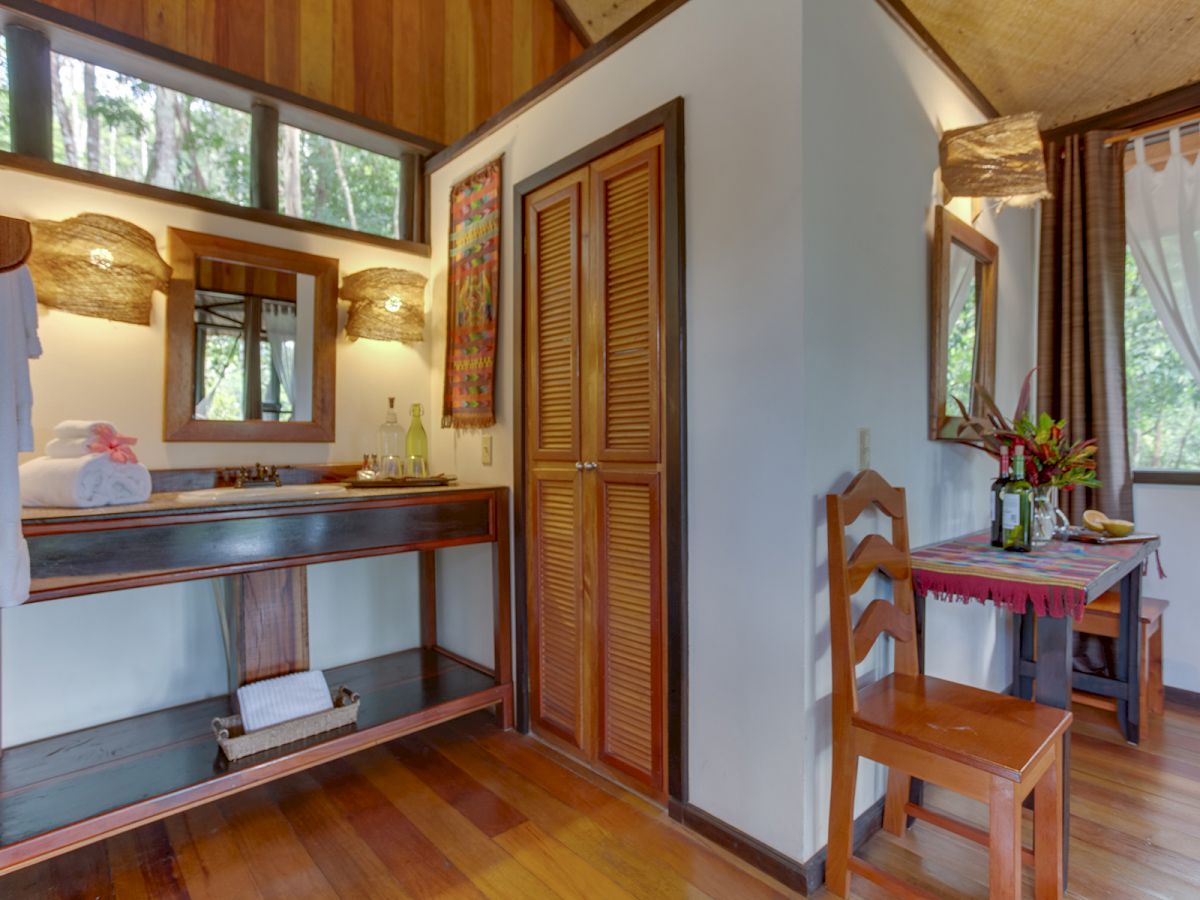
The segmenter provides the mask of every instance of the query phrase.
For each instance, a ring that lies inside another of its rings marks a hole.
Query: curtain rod
[[[1106,139],[1103,143],[1107,146],[1130,140],[1134,138],[1167,130],[1175,126],[1200,122],[1200,110],[1194,109],[1188,112],[1122,131]]]

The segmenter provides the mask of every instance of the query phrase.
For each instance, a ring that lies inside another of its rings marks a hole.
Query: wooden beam
[[[558,13],[578,39],[585,50],[593,45],[595,41],[583,23],[579,18],[571,4],[570,0],[553,0]]]
[[[53,159],[52,102],[50,47],[48,39],[42,32],[11,22],[4,29],[6,42],[12,147],[14,152],[46,160]]]
[[[878,0],[880,5],[943,70],[988,118],[995,118],[1001,115],[999,111],[958,65],[902,0]]]
[[[254,207],[279,213],[279,201],[278,152],[279,146],[279,113],[277,107],[257,101],[251,106],[251,202]]]
[[[225,610],[229,640],[227,651],[230,692],[235,692],[242,685],[264,679],[309,670],[309,654],[306,567],[300,566],[247,573],[230,577],[225,599]]]

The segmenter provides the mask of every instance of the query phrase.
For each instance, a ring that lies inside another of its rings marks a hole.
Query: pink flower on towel
[[[137,438],[125,436],[118,434],[115,429],[107,425],[97,425],[93,432],[93,440],[87,445],[90,452],[95,453],[107,453],[114,463],[137,463],[138,459],[131,446],[137,443]]]

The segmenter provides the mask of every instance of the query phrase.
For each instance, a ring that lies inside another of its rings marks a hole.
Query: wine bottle
[[[395,397],[388,397],[388,410],[384,421],[378,429],[378,438],[379,442],[378,453],[381,470],[378,474],[382,477],[389,478],[400,477],[403,473],[404,429],[398,422],[395,410]]]
[[[990,498],[991,502],[991,543],[993,547],[1002,547],[1004,543],[1001,525],[1002,517],[1002,505],[1003,489],[1009,478],[1009,446],[1002,446],[1000,452],[1000,469],[998,477],[992,482]]]
[[[1009,479],[1002,490],[1001,526],[1003,533],[1003,548],[1008,551],[1027,552],[1032,549],[1032,487],[1025,476],[1025,466],[1024,447],[1019,445],[1015,448]]]
[[[415,402],[411,407],[411,421],[406,439],[407,474],[416,477],[425,477],[429,475],[428,462],[428,447],[426,434],[421,419],[423,409],[421,404]]]

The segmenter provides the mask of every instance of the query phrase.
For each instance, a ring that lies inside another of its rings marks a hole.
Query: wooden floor
[[[672,822],[657,808],[572,764],[529,738],[497,731],[487,717],[475,716],[172,817],[0,879],[0,898],[307,898],[389,897],[744,898],[795,895]],[[1078,708],[1073,740],[1070,896],[1084,898],[1200,898],[1200,711],[1169,705],[1166,717],[1152,721],[1140,748],[1122,742],[1110,714]],[[987,897],[985,850],[920,822],[901,840],[879,832],[862,851],[871,861],[941,897]],[[985,807],[930,787],[929,803],[986,827]],[[854,896],[874,900],[887,895],[857,878]]]
[[[497,730],[489,716],[475,715],[191,810],[0,878],[0,898],[215,898],[484,898],[770,898],[796,895],[671,821],[660,809],[573,764],[529,738]]]

